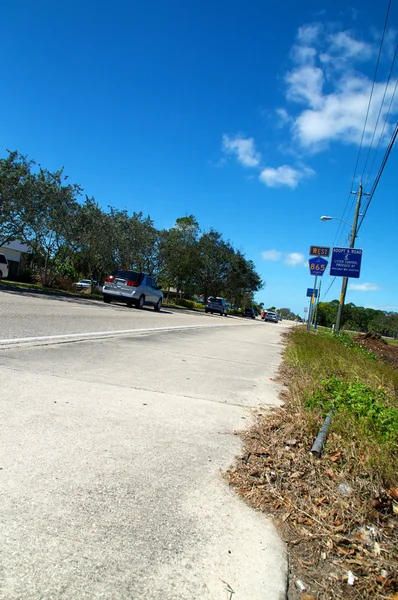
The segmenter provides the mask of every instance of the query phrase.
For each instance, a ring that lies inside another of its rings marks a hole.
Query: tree
[[[198,261],[195,276],[196,285],[198,293],[203,294],[205,303],[209,295],[221,295],[225,289],[230,267],[230,262],[233,251],[232,247],[222,239],[221,234],[213,229],[202,234],[198,242]]]
[[[5,159],[0,159],[0,246],[4,245],[16,239],[23,239],[26,222],[26,213],[30,206],[30,202],[34,195],[33,189],[35,182],[35,178],[31,171],[32,168],[35,163],[16,151],[9,152],[9,156]]]
[[[161,278],[168,288],[175,287],[178,293],[182,291],[187,295],[192,295],[195,288],[195,277],[197,265],[199,246],[198,248],[199,226],[193,214],[176,220],[174,227],[164,233],[160,246],[160,252],[162,257],[161,274]]]
[[[94,199],[86,196],[84,204],[79,206],[76,216],[74,239],[74,243],[76,251],[72,260],[74,266],[79,272],[88,275],[92,283],[91,291],[93,291],[93,280],[103,281],[104,275],[110,273],[113,269],[114,264],[112,247],[109,243],[108,235],[111,230],[111,218],[108,213],[103,212]]]

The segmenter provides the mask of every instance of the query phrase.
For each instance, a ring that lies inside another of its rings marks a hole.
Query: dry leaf
[[[398,487],[392,487],[389,489],[389,493],[391,497],[397,500],[398,500]]]
[[[336,477],[334,472],[333,469],[328,469],[326,472],[326,473],[330,478],[334,480]]]
[[[393,504],[393,510],[394,514],[398,514],[398,506],[397,504]]]
[[[375,542],[374,547],[374,552],[375,556],[379,556],[381,555],[381,551],[380,544],[377,542]]]
[[[331,457],[331,461],[334,462],[336,462],[339,458],[341,456],[342,452],[339,452],[337,453]]]

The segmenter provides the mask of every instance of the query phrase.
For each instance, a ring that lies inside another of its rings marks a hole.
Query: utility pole
[[[354,218],[354,221],[352,227],[350,239],[350,248],[354,248],[357,234],[357,226],[359,213],[361,204],[362,194],[362,183],[361,181],[357,195],[357,200]],[[339,332],[343,307],[344,306],[347,287],[348,282],[348,278],[344,277],[342,282],[342,286],[341,290],[340,299],[336,321],[335,330],[336,333]]]

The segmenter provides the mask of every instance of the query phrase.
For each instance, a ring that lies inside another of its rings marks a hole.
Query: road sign
[[[325,271],[328,264],[328,261],[321,257],[318,256],[313,258],[309,259],[308,263],[309,263],[310,274],[316,276],[322,276]]]
[[[329,257],[330,253],[330,247],[312,246],[310,246],[310,249],[309,254],[311,255]]]
[[[312,297],[314,295],[315,298],[317,298],[318,294],[318,289],[316,289],[308,288],[307,291],[306,296],[308,297]]]
[[[335,276],[356,278],[360,278],[360,271],[362,255],[362,249],[350,248],[344,248],[334,247],[332,251],[330,274],[331,276]]]

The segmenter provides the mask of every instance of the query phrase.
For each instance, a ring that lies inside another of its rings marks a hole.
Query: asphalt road
[[[0,361],[2,430],[0,441],[0,513],[0,598],[10,600],[62,599],[211,600],[276,600],[284,597],[287,567],[285,548],[270,521],[241,502],[228,487],[221,475],[242,448],[236,431],[247,428],[254,414],[278,403],[278,386],[273,380],[280,361],[281,335],[288,325],[173,311],[134,310],[121,306],[1,291]]]

